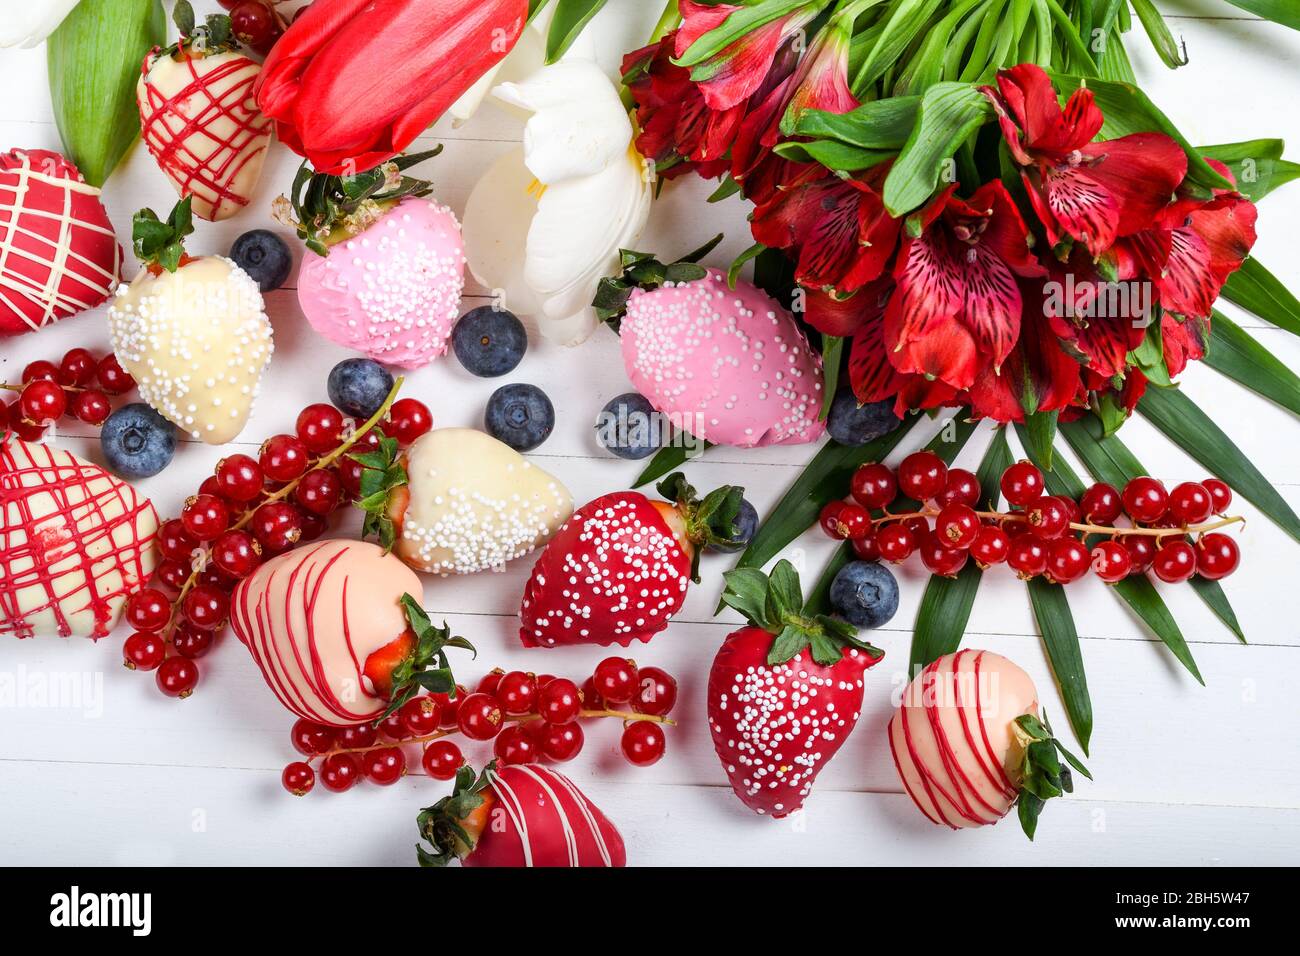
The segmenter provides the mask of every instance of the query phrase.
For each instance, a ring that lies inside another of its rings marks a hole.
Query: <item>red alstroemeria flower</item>
[[[893,364],[899,371],[919,374],[942,381],[959,390],[968,389],[986,364],[997,370],[1011,352],[1020,335],[1022,299],[1017,279],[1041,276],[1045,270],[1030,251],[1028,233],[1017,208],[1001,182],[995,181],[982,185],[967,201],[954,197],[955,185],[949,187],[916,216],[918,235],[903,238],[894,270],[897,292],[891,297],[884,319],[884,333]]]
[[[887,213],[878,189],[888,168],[883,164],[858,177],[843,179],[815,166],[806,168],[795,181],[783,187],[767,202],[755,208],[750,227],[755,240],[770,248],[788,249],[796,263],[795,280],[807,288],[832,290],[842,296],[856,291],[881,275],[894,251],[901,224]]]
[[[1128,353],[1141,344],[1153,314],[1153,289],[1150,283],[1138,279],[1111,281],[1102,276],[1084,251],[1077,247],[1067,262],[1051,264],[1048,282],[1044,286],[1043,308],[1053,330],[1063,343],[1094,375],[1107,379],[1123,375],[1128,365]]]
[[[711,55],[703,58],[690,52],[690,48],[702,37],[725,23],[731,15],[748,8],[744,6],[722,3],[711,7],[691,0],[679,0],[683,22],[676,36],[675,47],[678,64],[688,68],[708,106],[715,111],[724,111],[744,103],[761,87],[780,49],[818,15],[826,5],[826,0],[793,0],[783,6],[790,8],[767,22],[754,26]]]
[[[692,170],[705,178],[713,178],[725,172],[731,164],[727,155],[745,116],[744,103],[722,112],[708,107],[697,85],[691,81],[689,71],[672,63],[676,34],[670,33],[657,43],[626,55],[621,70],[636,103],[639,132],[635,146],[642,155],[655,160],[658,173],[669,180]]]
[[[1187,159],[1177,142],[1160,133],[1136,133],[1113,140],[1092,142],[1105,120],[1089,89],[1076,89],[1062,111],[1048,75],[1036,65],[1024,64],[997,73],[997,89],[982,88],[997,112],[1001,129],[1014,160],[1020,165],[1028,195],[1053,247],[1066,235],[1086,244],[1093,257],[1099,256],[1118,238],[1144,229],[1170,200],[1186,173]]]
[[[1209,345],[1210,329],[1210,318],[1191,316],[1181,320],[1167,311],[1161,318],[1161,340],[1166,369],[1171,377],[1179,375],[1190,361],[1198,361],[1203,358]]]

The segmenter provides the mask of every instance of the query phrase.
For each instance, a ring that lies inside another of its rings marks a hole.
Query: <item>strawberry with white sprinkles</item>
[[[743,488],[723,485],[699,501],[681,473],[673,473],[657,486],[660,493],[671,501],[655,501],[636,491],[616,492],[599,497],[578,510],[558,531],[535,565],[522,598],[520,639],[528,647],[618,643],[626,648],[635,640],[645,642],[667,626],[671,617],[681,609],[690,581],[698,579],[699,551],[706,546],[732,543],[738,531],[734,524],[743,496]]]
[[[858,722],[864,693],[863,672],[883,659],[883,652],[856,637],[857,628],[840,619],[806,611],[797,573],[789,562],[782,559],[769,577],[757,569],[745,568],[727,572],[723,601],[752,622],[727,637],[713,662],[708,679],[708,719],[716,752],[738,797],[755,813],[779,818],[800,810],[822,768],[835,754]]]

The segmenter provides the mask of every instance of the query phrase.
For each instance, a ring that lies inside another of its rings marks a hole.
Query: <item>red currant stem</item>
[[[359,428],[335,450],[320,458],[300,476],[258,503],[257,507],[248,509],[238,521],[229,527],[229,531],[241,530],[250,522],[257,509],[265,504],[280,500],[292,493],[307,474],[330,466],[349,450],[382,420],[395,400],[405,379],[398,375],[386,398],[377,411]],[[184,599],[196,583],[201,572],[193,569],[173,602],[169,619],[162,632],[164,641],[170,642],[176,627],[180,609]]]
[[[29,383],[23,384],[18,384],[0,383],[0,390],[14,391],[20,393],[24,391]],[[63,385],[55,381],[65,392],[84,392],[90,390],[88,387]],[[32,381],[41,381],[39,378]]]
[[[1072,522],[1067,526],[1072,530],[1092,534],[1119,536],[1151,536],[1159,538],[1171,536],[1199,535],[1238,523],[1245,525],[1245,517],[1232,516],[1201,524],[1166,528],[1122,527]],[[932,518],[938,515],[938,510],[927,509],[922,511],[895,514],[887,513],[877,518],[872,519],[874,524],[903,521],[915,518]],[[977,517],[1000,522],[1022,522],[1028,520],[1022,512],[1010,512],[982,511],[976,513]]]
[[[324,758],[338,754],[361,753],[407,744],[423,744],[460,733],[458,729],[444,729],[422,736],[405,738],[401,740],[377,742],[367,747],[349,748],[334,748],[323,753],[304,758],[304,762],[309,763],[319,758]],[[670,718],[654,715],[608,710],[581,710],[577,717],[590,719],[609,718],[618,718],[628,722],[646,721],[676,727],[676,722]],[[513,723],[523,723],[543,719],[536,714],[503,717],[504,722]]]

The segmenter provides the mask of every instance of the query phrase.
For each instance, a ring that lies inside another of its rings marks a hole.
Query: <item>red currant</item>
[[[194,549],[198,547],[198,543],[186,533],[183,523],[178,519],[169,519],[161,525],[158,532],[157,539],[160,551],[165,558],[182,561],[188,564],[191,560]]]
[[[605,701],[617,704],[625,703],[631,700],[637,689],[637,669],[634,662],[624,658],[610,657],[601,661],[596,667],[592,675],[595,688]]]
[[[433,733],[438,729],[441,719],[441,710],[437,702],[427,695],[421,695],[408,700],[398,711],[405,730],[412,737],[423,737]]]
[[[1092,485],[1084,493],[1079,502],[1080,513],[1087,523],[1106,525],[1113,523],[1122,513],[1123,505],[1119,491],[1107,483],[1100,482]]]
[[[215,640],[215,632],[194,628],[186,624],[181,624],[172,635],[172,645],[178,655],[192,660],[200,658],[207,654]]]
[[[666,743],[664,732],[658,724],[648,721],[634,721],[627,724],[621,737],[621,749],[626,759],[635,766],[649,766],[659,761],[664,755]]]
[[[248,455],[240,453],[228,456],[219,462],[215,474],[218,489],[222,497],[232,502],[241,503],[251,502],[262,494],[265,480],[261,467],[255,459]]]
[[[1240,553],[1237,543],[1227,535],[1215,532],[1203,535],[1196,545],[1196,563],[1197,571],[1202,577],[1212,580],[1218,580],[1231,574],[1236,570],[1240,562]]]
[[[110,395],[124,394],[135,387],[136,383],[132,376],[125,371],[113,354],[109,354],[100,361],[96,371],[96,378],[102,390]]]
[[[336,467],[343,486],[349,498],[354,499],[359,496],[361,477],[367,468],[350,456],[345,456],[336,462]]]
[[[1091,551],[1091,566],[1095,574],[1105,583],[1113,584],[1127,577],[1133,568],[1133,562],[1128,550],[1119,541],[1107,540],[1097,544]]]
[[[1012,537],[1007,558],[1008,565],[1022,578],[1030,578],[1043,573],[1047,565],[1047,550],[1045,540],[1029,532],[1022,532]]]
[[[923,564],[932,574],[949,577],[955,576],[965,565],[969,556],[969,550],[952,548],[942,543],[935,534],[927,534],[917,549]]]
[[[21,382],[25,385],[38,380],[46,380],[54,382],[58,380],[58,369],[53,363],[46,360],[36,360],[26,365],[21,376]]]
[[[335,738],[333,729],[303,718],[298,718],[291,727],[290,736],[294,749],[306,756],[314,756],[326,753],[334,746]]]
[[[533,762],[537,759],[540,749],[535,738],[528,733],[523,726],[513,725],[504,729],[497,737],[494,743],[494,754],[505,764],[523,764]]]
[[[315,540],[323,534],[327,527],[325,520],[322,516],[305,511],[300,513],[302,527],[299,542],[307,542]]]
[[[874,528],[862,536],[851,540],[850,544],[855,555],[859,560],[870,561],[878,561],[881,557],[876,534]]]
[[[85,387],[93,380],[98,363],[93,354],[83,348],[73,348],[66,353],[61,360],[57,375],[60,384],[70,387]]]
[[[276,22],[269,6],[261,0],[243,0],[230,7],[230,18],[232,31],[240,42],[255,48],[272,41],[278,29]]]
[[[488,694],[476,692],[467,696],[459,707],[457,720],[459,729],[466,737],[476,740],[490,740],[501,731],[503,716],[500,706],[494,697]]]
[[[1058,538],[1068,530],[1070,519],[1070,512],[1063,499],[1053,496],[1040,496],[1027,506],[1025,512],[1025,522],[1028,531],[1046,540]]]
[[[266,479],[277,482],[289,482],[301,477],[305,472],[309,464],[309,454],[305,445],[295,436],[282,434],[273,436],[264,442],[259,453],[259,462]]]
[[[573,681],[563,678],[557,678],[546,685],[539,693],[538,712],[543,719],[553,724],[566,724],[576,719],[581,711],[583,703],[578,687]]]
[[[844,540],[848,537],[847,532],[839,523],[839,517],[846,503],[838,499],[827,503],[821,510],[819,517],[819,523],[824,532],[830,537],[837,540]]]
[[[979,517],[970,505],[962,503],[954,503],[943,506],[936,518],[934,534],[940,544],[951,549],[966,550],[973,544],[981,529]]]
[[[382,718],[378,724],[378,733],[387,739],[397,741],[405,740],[409,737],[409,733],[403,720],[400,712],[394,712]]]
[[[879,529],[876,533],[876,540],[880,555],[883,559],[895,563],[900,563],[908,558],[916,548],[916,537],[909,528],[900,523],[890,523]]]
[[[502,679],[505,675],[505,671],[500,668],[494,668],[480,680],[476,688],[476,693],[495,695]]]
[[[584,682],[581,689],[581,698],[582,708],[588,710],[601,710],[608,709],[605,702],[596,688],[594,678],[589,676]]]
[[[136,592],[129,597],[125,605],[124,618],[125,623],[136,630],[153,633],[160,631],[166,626],[171,616],[171,605],[166,595],[156,588],[147,587]]]
[[[538,691],[533,675],[518,671],[512,671],[502,677],[496,690],[495,695],[505,714],[515,716],[531,713],[537,701]]]
[[[92,425],[102,425],[113,411],[108,396],[101,391],[95,390],[87,390],[77,394],[73,399],[71,407],[72,414],[81,422]]]
[[[855,471],[851,479],[850,492],[855,501],[867,509],[884,509],[896,499],[898,490],[897,480],[892,470],[883,464],[869,463],[861,466]]]
[[[316,469],[306,474],[295,488],[293,495],[296,502],[309,513],[324,516],[337,509],[342,502],[343,486],[338,474],[331,469]]]
[[[1211,496],[1213,503],[1213,513],[1222,515],[1226,513],[1233,499],[1232,491],[1225,482],[1217,478],[1207,478],[1201,482]]]
[[[935,497],[942,493],[946,486],[948,469],[944,462],[934,452],[920,451],[905,457],[899,466],[897,476],[899,489],[905,494],[919,501],[926,501]]]
[[[990,525],[981,527],[970,549],[971,556],[982,569],[1003,562],[1007,559],[1010,547],[1010,536],[1002,528]]]
[[[153,671],[162,663],[166,654],[166,645],[162,637],[157,634],[145,632],[136,632],[129,636],[123,646],[124,664],[129,670]]]
[[[1168,494],[1162,483],[1156,479],[1146,476],[1139,476],[1129,481],[1121,494],[1125,510],[1133,521],[1148,524],[1156,522],[1165,515],[1168,504]]]
[[[440,729],[455,729],[458,725],[458,713],[461,704],[468,695],[468,691],[463,685],[457,684],[454,697],[444,693],[435,693],[430,695],[438,704],[441,710]]]
[[[1155,539],[1151,536],[1145,535],[1131,535],[1122,537],[1121,542],[1129,554],[1133,570],[1138,573],[1146,571],[1151,565],[1154,559],[1156,551]]]
[[[186,502],[181,513],[181,520],[188,535],[199,541],[211,541],[223,533],[230,524],[230,512],[223,500],[212,494],[203,493],[190,497]]]
[[[67,395],[62,386],[52,381],[41,379],[30,382],[24,387],[19,400],[23,419],[37,425],[47,426],[54,423],[63,416],[67,409]]]
[[[432,742],[425,748],[422,758],[423,767],[429,776],[441,780],[449,780],[455,777],[457,771],[464,763],[464,758],[459,748],[452,742],[444,740],[437,740]]]
[[[1157,549],[1152,564],[1152,570],[1159,579],[1167,583],[1180,583],[1188,579],[1197,570],[1195,549],[1187,541],[1173,540],[1160,545]]]
[[[560,725],[544,724],[540,731],[540,750],[542,755],[548,759],[557,762],[565,762],[574,758],[581,750],[585,741],[585,735],[580,724],[575,721]]]
[[[1043,494],[1045,485],[1042,472],[1029,461],[1022,460],[1006,468],[1000,480],[1000,486],[1003,496],[1011,505],[1024,507],[1028,505]]]
[[[963,504],[973,508],[979,500],[981,492],[980,486],[976,475],[968,470],[959,468],[950,468],[948,472],[945,488],[936,499],[936,503],[942,507],[953,504]]]
[[[229,612],[229,599],[226,594],[211,584],[198,584],[187,593],[183,601],[182,607],[186,620],[195,627],[204,630],[215,630],[226,622]]]
[[[240,580],[252,573],[260,563],[261,547],[252,535],[242,530],[227,531],[219,537],[213,545],[211,551],[211,561],[219,570],[233,579]]]
[[[404,752],[399,747],[386,747],[369,751],[362,755],[362,770],[366,778],[380,786],[387,786],[397,782],[406,772],[406,761]]]
[[[631,701],[634,712],[656,716],[666,716],[673,708],[676,702],[678,693],[676,680],[663,669],[652,666],[639,668],[637,675],[638,689]]]
[[[334,792],[344,792],[350,789],[361,777],[361,770],[358,762],[353,754],[336,753],[331,755],[323,760],[320,767],[321,782],[328,789]]]
[[[1202,484],[1195,482],[1184,482],[1175,486],[1169,494],[1168,507],[1168,515],[1179,527],[1198,524],[1208,519],[1213,512],[1214,502],[1209,490]]]
[[[359,750],[368,748],[374,745],[378,737],[378,732],[371,722],[340,728],[335,731],[336,744],[340,748],[347,750]]]
[[[1073,536],[1066,536],[1050,541],[1047,546],[1047,556],[1046,573],[1051,580],[1059,584],[1066,584],[1074,582],[1086,574],[1090,565],[1090,553],[1083,543]]]
[[[172,656],[163,661],[156,671],[156,683],[160,691],[167,696],[179,699],[184,699],[191,695],[197,684],[199,677],[199,670],[194,662],[184,657]]]
[[[20,439],[27,442],[35,442],[43,436],[46,430],[46,426],[33,424],[23,420],[23,414],[21,410],[21,400],[15,400],[12,404],[8,405],[4,417],[9,423],[9,429]]]
[[[263,504],[254,512],[249,526],[265,551],[274,555],[289,549],[301,539],[303,528],[302,515],[294,506],[282,501],[274,501]]]
[[[318,455],[326,454],[334,450],[341,444],[344,421],[342,413],[330,404],[318,403],[306,407],[298,416],[295,429],[298,439],[307,450]]]
[[[433,420],[430,411],[424,404],[413,398],[405,398],[394,402],[389,411],[388,420],[383,427],[384,432],[402,445],[409,445],[432,429]]]
[[[296,796],[303,796],[312,790],[315,784],[316,775],[310,765],[304,762],[299,761],[291,763],[285,767],[282,773],[282,784],[287,791]]]

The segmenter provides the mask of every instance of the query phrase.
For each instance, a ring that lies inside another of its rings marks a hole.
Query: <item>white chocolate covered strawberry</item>
[[[271,136],[272,123],[259,109],[251,92],[262,67],[239,51],[227,16],[214,14],[201,26],[195,27],[191,10],[185,20],[180,3],[175,9],[182,38],[167,48],[152,50],[146,58],[136,89],[143,142],[180,195],[192,197],[194,215],[216,222],[234,215],[249,203],[260,177]]]
[[[148,209],[135,216],[134,231],[136,251],[146,265],[131,283],[120,287],[108,313],[111,342],[118,360],[137,381],[140,395],[147,403],[194,438],[210,444],[224,444],[234,439],[246,424],[273,350],[272,330],[257,283],[229,259],[220,256],[188,257],[180,241],[191,229],[188,198],[181,201],[164,224]]]
[[[24,637],[46,635],[104,637],[114,628],[127,598],[143,587],[155,567],[158,518],[152,503],[121,480],[63,450],[21,441],[10,433],[0,435],[0,633]]]

